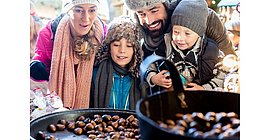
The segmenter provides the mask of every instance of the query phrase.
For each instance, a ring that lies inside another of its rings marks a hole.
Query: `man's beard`
[[[150,36],[151,38],[155,38],[159,37],[165,33],[166,27],[165,28],[166,24],[166,21],[162,20],[159,20],[160,24],[161,24],[161,27],[160,28],[156,30],[151,30],[153,31],[149,30],[148,25],[149,24],[144,23],[143,26],[143,28],[146,34]],[[157,22],[158,22],[158,21],[154,21]]]

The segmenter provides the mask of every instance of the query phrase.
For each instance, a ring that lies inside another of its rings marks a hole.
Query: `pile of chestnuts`
[[[138,119],[133,115],[128,116],[126,119],[116,115],[111,116],[106,114],[104,115],[95,114],[92,118],[83,116],[79,116],[76,120],[69,121],[65,120],[60,120],[55,124],[49,124],[47,127],[47,131],[51,133],[54,133],[58,131],[70,131],[77,135],[88,135],[86,136],[90,139],[133,139],[138,140],[140,139],[140,135],[138,123]],[[52,135],[46,135],[46,133],[39,131],[37,135],[36,139],[50,140],[54,140],[56,138]]]
[[[167,119],[163,121],[157,121],[160,127],[161,127],[168,130],[166,131],[184,136],[190,136],[203,139],[207,138],[216,139],[235,138],[239,138],[240,136],[240,122],[239,117],[236,113],[232,112],[227,113],[223,112],[216,113],[214,112],[208,112],[204,115],[203,113],[199,112],[192,112],[194,113],[183,114],[177,113],[173,119]]]

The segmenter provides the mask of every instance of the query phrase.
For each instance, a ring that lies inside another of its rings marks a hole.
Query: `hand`
[[[167,74],[165,73],[169,71],[165,70],[162,70],[162,71],[155,75],[151,77],[151,82],[155,84],[156,85],[161,86],[165,88],[170,88],[172,86],[172,82],[170,78],[168,77],[170,77],[169,74]]]
[[[198,85],[195,83],[190,83],[186,85],[191,87],[185,87],[184,85],[184,89],[187,90],[204,90],[204,88],[202,86]]]

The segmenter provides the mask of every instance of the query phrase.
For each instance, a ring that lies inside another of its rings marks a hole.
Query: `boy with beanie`
[[[124,16],[113,19],[109,24],[107,35],[103,41],[102,45],[99,49],[96,55],[95,67],[93,71],[93,80],[91,92],[91,101],[90,107],[95,108],[108,108],[129,110],[135,110],[136,103],[141,97],[140,93],[139,68],[142,59],[142,52],[140,48],[139,33],[139,28],[135,24],[130,17]]]
[[[140,27],[143,37],[144,41],[142,45],[142,49],[144,53],[144,60],[148,56],[154,53],[161,56],[166,56],[166,45],[163,38],[165,33],[169,33],[171,30],[171,16],[176,6],[182,1],[180,0],[123,0],[127,8],[135,12],[136,21]],[[209,15],[207,18],[206,35],[213,40],[218,43],[219,47],[224,53],[225,55],[230,54],[236,54],[232,47],[231,43],[227,35],[226,30],[215,11],[209,8],[207,8]],[[184,7],[187,8],[189,7]]]
[[[182,0],[176,8],[173,13],[171,19],[172,31],[164,36],[165,41],[167,48],[166,58],[174,63],[180,74],[181,78],[186,90],[210,90],[217,89],[223,86],[224,77],[222,73],[219,72],[213,73],[215,66],[219,61],[218,57],[219,55],[219,49],[217,43],[210,39],[205,36],[207,18],[208,14],[208,10],[207,3],[203,0]],[[161,71],[158,73],[155,72],[155,66],[152,65],[148,71],[146,79],[150,86],[152,87],[156,85],[167,88],[171,88],[173,82],[166,78],[168,75],[165,70]],[[219,74],[218,78],[215,74]]]

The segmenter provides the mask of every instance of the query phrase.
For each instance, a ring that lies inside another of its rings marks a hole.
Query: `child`
[[[173,13],[171,20],[172,28],[172,32],[168,34],[165,34],[165,42],[167,46],[166,55],[167,59],[174,63],[179,72],[185,89],[188,90],[207,90],[216,89],[223,86],[224,74],[217,72],[213,73],[214,67],[219,61],[219,51],[217,43],[210,39],[205,36],[207,18],[208,14],[208,10],[207,3],[203,0],[182,0],[176,8]],[[158,74],[155,70],[156,66],[155,65],[151,65],[147,73],[146,79],[151,88],[156,85],[169,89],[172,85],[172,81],[168,78],[168,74],[166,70],[161,70]],[[215,73],[220,76],[216,77],[215,78]]]
[[[107,35],[105,39],[102,44],[102,47],[98,51],[96,57],[93,79],[94,80],[91,91],[91,101],[90,107],[99,108],[108,108],[130,110],[135,110],[136,101],[140,99],[140,91],[139,84],[140,86],[139,75],[139,68],[141,61],[142,53],[140,49],[139,34],[139,30],[134,23],[131,18],[127,17],[120,17],[113,20],[109,25]]]

